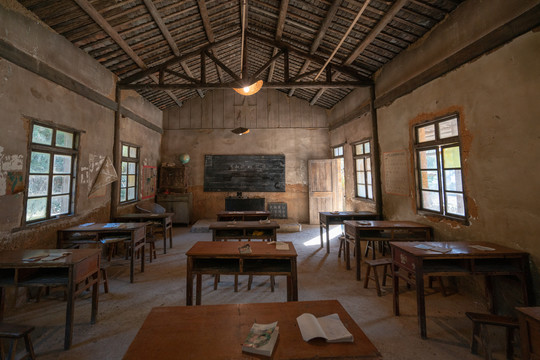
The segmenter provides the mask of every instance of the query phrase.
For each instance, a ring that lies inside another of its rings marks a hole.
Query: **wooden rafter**
[[[281,0],[280,8],[276,30],[275,41],[281,41],[282,36],[286,18],[289,2],[288,0]],[[270,68],[267,80],[269,82],[273,81],[272,80],[275,67],[275,61],[270,66]],[[280,48],[274,47],[272,58],[278,53],[279,49]]]
[[[144,62],[133,50],[119,34],[107,21],[87,0],[74,0],[81,8],[84,11],[113,39],[140,68],[144,70],[148,68]],[[170,91],[166,91],[169,96],[179,107],[183,103]],[[159,83],[159,79],[154,75],[150,75],[150,77],[154,82]]]
[[[168,84],[142,84],[138,83],[134,84],[118,84],[121,89],[135,89],[158,90],[176,90],[201,89],[229,89],[234,87],[238,87],[238,83],[199,83],[192,84],[180,84],[176,83]],[[349,81],[333,82],[322,81],[300,82],[295,82],[290,81],[286,82],[267,82],[263,84],[263,88],[279,89],[288,88],[306,88],[310,89],[327,88],[351,88],[366,87],[366,83],[359,81]]]
[[[211,24],[207,9],[205,0],[197,0],[199,11],[207,38],[210,43],[214,43],[215,41],[214,33]],[[221,69],[216,64],[215,68],[219,79],[221,83],[223,80]],[[209,51],[210,54],[215,55],[213,51]]]

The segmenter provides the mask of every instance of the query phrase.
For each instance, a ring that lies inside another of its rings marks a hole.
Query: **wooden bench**
[[[473,329],[471,347],[471,353],[478,354],[478,344],[480,343],[483,349],[485,358],[491,360],[492,358],[492,348],[489,335],[487,329],[487,325],[496,326],[501,326],[506,328],[506,359],[513,359],[513,346],[512,342],[514,335],[514,331],[519,328],[519,324],[517,320],[511,317],[491,314],[469,312],[465,312],[466,316],[473,322]]]
[[[13,324],[0,323],[0,350],[2,359],[6,359],[5,354],[3,339],[9,339],[10,343],[8,355],[7,359],[14,359],[16,354],[16,349],[17,339],[24,338],[26,350],[27,351],[24,357],[25,358],[35,359],[34,349],[30,337],[30,333],[34,330],[33,326]]]
[[[391,271],[392,259],[390,258],[382,258],[378,259],[373,259],[369,260],[369,259],[364,260],[367,266],[365,278],[364,283],[364,288],[368,288],[368,283],[370,279],[374,280],[375,282],[378,297],[383,293],[381,291],[381,285],[379,280],[379,276],[377,271],[377,267],[383,267],[383,271],[382,286],[386,285],[386,277],[392,278],[392,269]],[[390,272],[388,272],[388,268],[390,265]],[[370,275],[372,269],[373,271],[373,275]]]

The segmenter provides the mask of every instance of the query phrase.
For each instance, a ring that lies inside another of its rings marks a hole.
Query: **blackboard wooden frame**
[[[285,155],[205,155],[204,168],[204,192],[285,192]]]

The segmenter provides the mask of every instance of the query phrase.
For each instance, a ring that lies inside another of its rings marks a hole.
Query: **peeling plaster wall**
[[[255,154],[285,154],[286,170],[286,192],[243,193],[244,197],[265,197],[267,202],[287,202],[289,219],[305,223],[309,222],[308,199],[308,179],[307,164],[308,160],[329,158],[330,154],[326,121],[326,113],[322,108],[309,106],[307,102],[289,98],[284,94],[271,90],[265,90],[256,95],[250,97],[236,96],[225,91],[208,92],[202,100],[197,98],[185,103],[181,109],[174,108],[164,111],[165,124],[168,128],[163,135],[162,148],[162,160],[166,162],[178,161],[178,154],[188,153],[191,159],[187,166],[189,191],[193,193],[193,215],[191,221],[206,218],[215,218],[216,212],[224,210],[226,196],[236,196],[236,193],[216,192],[204,192],[204,155]],[[248,135],[238,136],[230,131],[234,126],[246,126],[252,129]],[[209,118],[202,122],[206,113]],[[278,110],[272,106],[280,104]],[[245,123],[247,114],[248,124]]]
[[[89,198],[88,193],[106,156],[113,160],[114,111],[107,108],[1,58],[0,59],[0,248],[23,248],[56,247],[56,231],[88,220],[97,221],[109,221],[111,186],[107,186],[106,191]],[[33,119],[69,127],[82,132],[79,149],[78,176],[75,216],[60,219],[21,228],[24,197],[24,185],[14,193],[8,176],[18,172],[26,182],[30,121]],[[50,30],[45,28],[36,20],[8,9],[0,5],[1,39],[113,100],[115,76],[83,52]],[[141,146],[141,165],[158,165],[161,134],[151,131],[128,118],[121,118],[121,140]],[[161,126],[162,112],[133,92],[124,92],[122,105],[154,125]]]

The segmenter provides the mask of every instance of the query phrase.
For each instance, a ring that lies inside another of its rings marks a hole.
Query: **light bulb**
[[[247,86],[243,88],[243,91],[246,93],[248,93],[250,89],[249,86]]]

